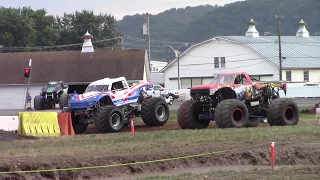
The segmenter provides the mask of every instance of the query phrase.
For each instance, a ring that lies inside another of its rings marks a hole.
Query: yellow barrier
[[[57,112],[19,112],[19,122],[20,120],[19,127],[17,133],[19,134],[31,136],[60,136],[60,128],[58,122]]]

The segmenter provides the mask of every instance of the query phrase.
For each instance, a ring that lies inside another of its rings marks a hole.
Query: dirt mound
[[[185,168],[196,168],[214,166],[245,166],[249,165],[260,166],[262,165],[267,166],[270,164],[269,159],[269,148],[256,148],[258,149],[244,150],[240,150],[223,154],[217,154],[191,158],[161,162],[114,167],[90,169],[86,170],[62,171],[19,174],[4,175],[0,175],[0,178],[24,179],[28,178],[37,179],[87,179],[115,177],[132,176],[150,173],[156,173],[174,170],[179,170]],[[173,148],[172,152],[166,154],[138,155],[133,154],[129,155],[125,155],[111,156],[79,158],[63,157],[58,158],[38,157],[33,160],[27,159],[12,159],[0,162],[0,171],[24,170],[43,169],[58,169],[72,167],[77,167],[96,166],[110,164],[115,164],[130,163],[177,157],[185,155],[190,155],[191,149],[182,152],[176,151]],[[278,145],[276,149],[276,166],[285,165],[311,165],[320,164],[320,145],[286,145],[282,146]],[[194,151],[193,153],[202,153]]]
[[[38,139],[35,137],[21,135],[13,132],[11,132],[0,130],[0,142],[2,142],[6,141],[11,142],[15,140],[23,140]]]

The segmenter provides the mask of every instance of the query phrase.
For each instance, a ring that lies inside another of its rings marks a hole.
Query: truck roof
[[[125,81],[126,83],[126,81],[125,77],[111,78],[107,78],[109,77],[102,79],[101,79],[93,82],[89,84],[89,86],[92,85],[110,85],[114,82],[121,81]]]

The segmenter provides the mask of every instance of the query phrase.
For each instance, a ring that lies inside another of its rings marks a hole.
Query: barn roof
[[[316,68],[320,68],[320,36],[301,37],[293,36],[281,36],[282,57],[287,58],[282,60],[282,68],[301,69]],[[238,36],[220,36],[199,43],[192,46],[184,52],[179,56],[182,57],[189,52],[193,48],[201,46],[202,44],[209,43],[218,39],[230,41],[236,43],[241,44],[251,49],[262,57],[279,67],[279,55],[278,40],[278,36],[262,36],[258,37]],[[174,63],[178,59],[176,58],[161,70],[160,72],[163,72]]]
[[[32,59],[32,65],[31,84],[45,83],[49,81],[63,81],[66,83],[86,83],[107,77],[112,78],[123,76],[129,80],[143,79],[145,60],[145,49],[120,49],[116,50],[96,50],[93,52],[82,53],[79,51],[60,51],[36,52],[0,53],[0,69],[1,75],[0,80],[0,84],[27,84],[28,79],[23,76],[24,72],[24,68],[28,67],[29,59]]]
[[[281,36],[281,45],[282,57],[286,57],[282,61],[282,68],[298,68],[302,69],[313,68],[320,68],[320,36],[301,37],[295,36]],[[222,37],[218,37],[215,39],[223,39],[233,41],[244,45],[251,49],[269,61],[279,67],[279,53],[278,36],[263,36],[257,37],[235,36],[224,36]]]

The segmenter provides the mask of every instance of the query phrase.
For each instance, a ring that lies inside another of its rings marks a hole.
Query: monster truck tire
[[[267,113],[267,119],[270,126],[280,126],[293,125],[297,125],[297,124],[299,120],[299,109],[297,105],[292,99],[286,98],[277,98],[279,99],[272,100],[268,108]]]
[[[144,100],[141,109],[141,116],[144,123],[148,126],[162,126],[168,121],[169,117],[169,107],[165,100],[161,97],[153,97],[145,99]]]
[[[248,120],[247,128],[248,127],[257,127],[260,123],[262,119],[260,118],[252,118]]]
[[[72,113],[72,124],[75,134],[83,134],[86,130],[88,126],[88,124],[86,123],[80,122],[79,118],[80,120],[80,117],[78,116],[74,116]]]
[[[124,119],[124,127],[126,127],[130,125],[131,124],[130,119],[129,117],[125,118]]]
[[[38,95],[34,97],[34,106],[35,110],[44,110],[44,108],[42,104],[39,99],[41,99],[39,97],[41,96]]]
[[[63,109],[63,107],[68,107],[68,102],[70,98],[71,97],[67,94],[63,93],[59,96],[59,105],[60,109]]]
[[[124,125],[124,119],[125,119],[123,111],[119,108],[113,105],[106,105],[108,106],[104,106],[99,109],[95,116],[93,116],[93,121],[96,127],[100,132],[105,133],[110,133],[119,132],[122,128]]]
[[[248,125],[249,117],[248,109],[244,103],[236,99],[226,99],[218,104],[215,110],[215,116],[216,126],[219,128],[236,128],[245,127]]]
[[[185,129],[204,129],[208,127],[210,122],[210,120],[199,120],[199,114],[197,111],[195,104],[195,102],[191,100],[187,100],[189,101],[186,101],[179,107],[177,117],[180,128]]]

